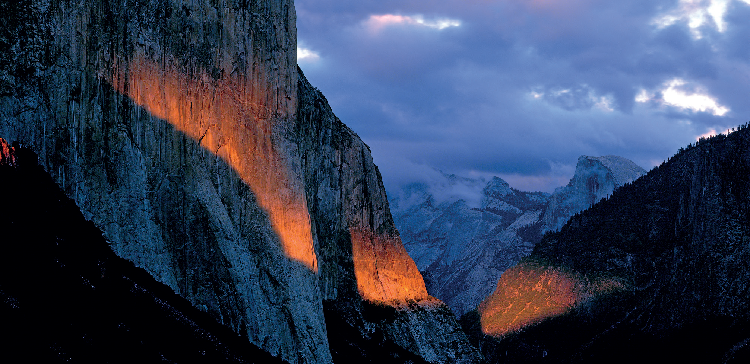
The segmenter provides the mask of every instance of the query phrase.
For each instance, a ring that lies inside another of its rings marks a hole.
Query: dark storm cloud
[[[711,129],[719,132],[750,120],[750,111],[744,99],[750,92],[748,50],[750,5],[738,0],[728,1],[723,33],[709,13],[685,13],[680,1],[508,0],[397,1],[345,1],[297,0],[298,36],[302,46],[318,54],[317,61],[299,61],[309,80],[325,94],[337,115],[369,144],[387,183],[401,183],[433,166],[449,172],[507,175],[522,185],[553,189],[581,155],[620,154],[649,169]],[[689,21],[703,14],[702,26],[691,28]],[[445,25],[449,20],[460,22],[460,26]],[[712,3],[704,0],[702,10]]]
[[[747,20],[750,19],[750,6],[745,6],[737,4],[727,16],[726,19],[730,25],[726,31],[725,45],[728,55],[741,62],[746,62],[750,57],[750,47],[747,46],[747,42],[750,37],[750,22]]]

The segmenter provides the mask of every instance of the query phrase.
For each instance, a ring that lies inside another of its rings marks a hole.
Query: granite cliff
[[[748,212],[750,205],[750,129],[745,125],[727,135],[716,135],[681,150],[667,161],[639,179],[617,190],[610,196],[572,218],[559,232],[546,235],[528,259],[502,276],[495,293],[481,304],[477,327],[464,320],[465,325],[503,339],[486,339],[482,345],[489,362],[528,362],[552,360],[558,362],[600,362],[614,358],[630,362],[644,361],[745,362],[749,359],[750,326],[748,286],[750,271],[746,263],[750,249],[750,222]],[[541,285],[551,292],[543,302],[527,292]],[[522,321],[521,326],[508,325]]]
[[[612,193],[615,189],[640,177],[645,171],[629,160],[618,156],[591,157],[582,155],[578,160],[574,176],[567,185],[556,189],[553,194],[517,191],[497,176],[488,181],[442,174],[443,179],[437,182],[411,184],[391,194],[393,215],[406,247],[423,274],[430,294],[446,302],[457,315],[462,315],[474,309],[492,292],[503,272],[528,256],[546,231],[556,231],[572,216]]]
[[[161,0],[89,2],[26,0],[0,4],[6,26],[0,30],[0,137],[20,142],[38,153],[40,164],[103,234],[116,254],[142,268],[197,307],[268,352],[290,362],[325,363],[344,358],[403,361],[424,359],[433,362],[471,362],[478,358],[444,304],[427,295],[421,275],[403,247],[390,215],[381,180],[366,145],[333,115],[323,97],[302,77],[296,65],[296,23],[293,1],[179,1]],[[377,354],[369,349],[386,346],[392,351]]]

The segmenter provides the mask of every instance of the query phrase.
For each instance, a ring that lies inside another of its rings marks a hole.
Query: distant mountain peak
[[[578,158],[575,174],[567,185],[556,189],[550,201],[547,209],[543,217],[544,225],[543,231],[557,231],[564,225],[571,216],[588,208],[600,200],[612,194],[615,189],[633,181],[645,174],[645,170],[627,158],[611,155],[596,157],[584,155]]]
[[[581,156],[578,160],[575,174],[568,185],[557,189],[554,194],[539,192],[525,192],[514,189],[503,178],[473,179],[440,172],[435,174],[442,177],[429,182],[422,182],[409,185],[398,191],[391,191],[391,209],[405,246],[425,277],[428,293],[443,300],[459,315],[472,310],[491,292],[502,272],[529,254],[544,232],[557,230],[572,216],[612,193],[614,189],[638,178],[645,171],[630,160],[618,156],[608,155],[599,157]]]
[[[484,193],[487,195],[502,196],[515,193],[510,186],[506,181],[499,177],[495,176],[488,182],[484,189]]]
[[[578,164],[581,164],[582,159],[600,163],[604,167],[610,171],[616,186],[621,186],[633,181],[647,172],[644,169],[628,159],[620,156],[612,155],[608,155],[599,157],[587,156],[583,156],[579,157]]]
[[[500,341],[480,342],[479,347],[492,348],[483,352],[487,363],[523,361],[542,351],[547,362],[605,362],[614,358],[619,362],[664,362],[746,363],[750,357],[747,329],[750,325],[749,267],[750,243],[750,125],[746,124],[728,135],[721,134],[680,149],[675,155],[640,178],[616,190],[605,200],[573,217],[562,229],[545,235],[525,261],[506,271],[493,294],[482,305],[478,320],[484,333],[505,337]],[[513,334],[507,334],[506,328],[520,319],[532,324]],[[592,282],[603,290],[585,292]],[[592,294],[576,302],[579,292]],[[546,300],[538,299],[546,288]],[[546,319],[567,310],[565,315]]]

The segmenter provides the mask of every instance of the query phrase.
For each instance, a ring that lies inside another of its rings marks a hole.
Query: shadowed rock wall
[[[97,227],[84,219],[79,209],[37,163],[37,156],[27,148],[11,147],[0,137],[0,190],[3,194],[3,205],[0,209],[0,230],[3,253],[0,257],[0,322],[7,333],[0,342],[0,361],[11,363],[20,361],[43,363],[125,363],[142,362],[199,363],[284,363],[259,348],[174,293],[170,287],[158,282],[144,270],[115,255]]]

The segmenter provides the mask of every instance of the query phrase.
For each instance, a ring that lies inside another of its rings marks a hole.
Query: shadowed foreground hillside
[[[477,322],[491,322],[499,327],[498,322],[511,320],[519,314],[511,310],[487,310],[465,316],[462,321],[480,346],[488,362],[528,362],[536,360],[554,362],[599,362],[612,359],[717,362],[746,362],[750,357],[750,282],[750,163],[750,129],[744,126],[728,135],[718,135],[681,150],[668,161],[634,182],[619,189],[610,197],[574,217],[558,232],[545,235],[525,264],[544,264],[547,270],[564,270],[590,281],[605,279],[622,284],[622,288],[571,301],[560,315],[544,320],[530,320],[530,325],[515,331],[497,332]],[[519,306],[531,304],[521,284],[514,288],[508,286],[525,280],[503,276],[495,293],[483,303],[484,307],[500,307],[500,301]],[[514,316],[501,317],[506,311]],[[484,336],[481,331],[496,337]]]
[[[115,255],[94,224],[85,220],[73,201],[66,197],[45,171],[36,164],[36,155],[27,149],[11,148],[0,138],[2,150],[0,161],[0,187],[3,203],[0,213],[3,252],[0,256],[0,320],[5,334],[0,344],[0,362],[67,362],[132,363],[136,362],[209,363],[282,363],[282,361],[259,349],[177,295],[167,286],[154,280],[146,271]]]

